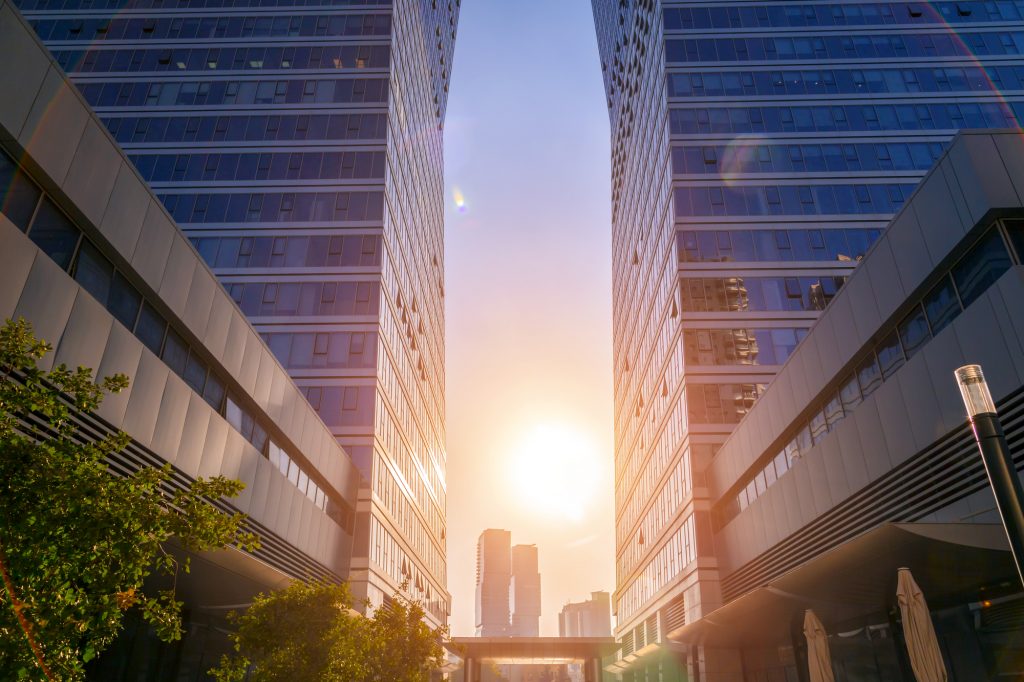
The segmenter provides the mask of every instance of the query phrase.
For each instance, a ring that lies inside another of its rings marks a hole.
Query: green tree
[[[423,620],[425,613],[421,604],[396,594],[389,604],[377,609],[371,617],[364,617],[354,610],[348,585],[297,581],[286,589],[257,596],[245,613],[229,615],[237,630],[233,635],[235,654],[223,657],[219,666],[210,672],[220,682],[421,682],[430,680],[430,672],[446,663],[442,642],[447,638],[447,628],[431,628]]]
[[[190,551],[211,550],[233,544],[248,551],[258,548],[258,538],[242,530],[244,515],[224,513],[210,502],[237,495],[245,485],[222,477],[195,481],[186,491],[170,488],[171,467],[142,469],[130,475],[113,475],[107,458],[125,448],[131,439],[124,433],[100,436],[78,426],[73,416],[95,410],[106,394],[123,390],[129,383],[123,374],[96,380],[91,369],[60,366],[46,372],[36,365],[52,348],[34,337],[31,325],[20,319],[0,327],[0,607],[0,680],[75,680],[83,678],[85,664],[109,646],[118,633],[125,610],[136,607],[162,640],[172,641],[181,637],[181,606],[171,589],[148,595],[141,590],[147,577],[156,573],[174,576],[189,569],[188,560],[179,561],[163,547],[173,537]]]
[[[362,653],[370,638],[370,630],[367,620],[354,611],[351,595],[347,585],[297,581],[285,589],[257,596],[246,611],[229,613],[229,619],[237,629],[232,635],[236,655],[223,657],[219,667],[211,672],[219,682],[234,682],[248,679],[254,682],[307,682],[334,680],[363,680],[367,674]],[[245,675],[251,666],[252,670],[249,679]]]
[[[406,599],[401,593],[404,589],[404,585],[389,603],[377,609],[370,620],[373,637],[366,651],[369,674],[361,682],[424,682],[430,679],[430,672],[446,664],[445,652],[441,643],[448,638],[448,627],[431,628],[424,620],[426,614],[421,602]]]

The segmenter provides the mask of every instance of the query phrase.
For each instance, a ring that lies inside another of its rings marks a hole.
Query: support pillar
[[[481,682],[481,663],[475,659],[467,657],[464,661],[464,682]]]

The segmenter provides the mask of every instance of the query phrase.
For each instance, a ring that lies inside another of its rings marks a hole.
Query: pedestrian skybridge
[[[463,660],[465,671],[465,682],[478,682],[481,678],[481,663],[486,662],[498,665],[563,664],[579,663],[583,666],[585,682],[598,682],[601,678],[601,659],[612,655],[620,647],[613,638],[510,637],[492,638],[457,637],[452,639],[454,653]]]

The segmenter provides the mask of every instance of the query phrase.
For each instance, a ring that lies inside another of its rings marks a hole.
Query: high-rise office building
[[[612,603],[624,656],[663,639],[665,631],[701,617],[722,602],[720,567],[714,551],[706,466],[893,215],[959,128],[1017,127],[1017,113],[1024,114],[1018,74],[1024,62],[1024,8],[1020,3],[948,2],[667,2],[592,0],[611,127],[612,166],[614,383],[615,391],[616,587]],[[706,668],[715,669],[714,652],[707,652]]]
[[[611,624],[610,595],[607,591],[591,592],[591,599],[581,602],[569,603],[564,606],[559,615],[559,637],[608,637],[612,636]]]
[[[476,635],[482,637],[500,637],[509,635],[510,623],[510,588],[512,570],[511,535],[509,531],[497,529],[488,529],[482,532],[478,540],[477,557],[475,612]]]
[[[1018,676],[1024,627],[1024,593],[953,371],[966,364],[981,363],[1019,470],[1024,468],[1024,305],[1024,141],[1019,130],[961,132],[901,210],[751,410],[712,459],[707,472],[717,564],[722,576],[722,605],[709,614],[667,627],[661,648],[686,652],[703,646],[695,665],[704,680],[799,679],[808,668],[807,644],[799,626],[811,608],[827,634],[836,677],[912,682],[918,678],[907,664],[911,621],[897,603],[897,585],[909,577],[918,583],[940,646],[948,679],[991,680]],[[662,660],[662,680],[675,678]],[[629,671],[624,659],[610,668]]]
[[[425,600],[432,621],[445,622],[449,611],[445,556],[445,510],[442,130],[460,0],[22,0],[18,6],[302,391],[362,472],[354,552],[348,576],[356,596],[378,605],[404,582],[410,595]]]
[[[510,591],[511,615],[511,635],[515,637],[539,637],[539,620],[541,613],[541,577],[538,567],[538,553],[536,545],[514,545],[512,549],[512,569]]]
[[[71,416],[82,438],[91,439],[122,431],[131,438],[125,449],[109,456],[112,472],[167,465],[171,489],[182,489],[197,478],[221,475],[246,484],[241,496],[216,503],[225,511],[246,514],[246,529],[259,534],[261,549],[251,552],[232,549],[190,555],[191,569],[175,576],[176,596],[184,605],[184,639],[171,643],[160,642],[134,609],[125,613],[125,626],[116,642],[89,665],[89,678],[109,682],[149,679],[200,680],[229,647],[227,612],[263,593],[301,578],[341,580],[349,573],[360,473],[256,330],[252,327],[98,119],[10,3],[0,4],[0,199],[0,320],[25,318],[54,351],[39,363],[45,368],[60,364],[93,368],[98,376],[127,374],[130,386],[106,399],[96,411]]]

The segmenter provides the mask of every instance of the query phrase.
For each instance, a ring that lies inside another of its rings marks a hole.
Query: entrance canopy
[[[462,637],[452,639],[453,647],[459,656],[466,660],[484,661],[500,665],[517,664],[557,664],[580,663],[602,658],[613,654],[619,647],[613,638],[512,637],[492,638]]]
[[[866,623],[883,618],[895,602],[898,568],[909,567],[932,609],[981,601],[1021,589],[1002,526],[986,524],[913,524],[885,524],[826,552],[716,610],[705,617],[668,633],[668,639],[679,644],[705,644],[713,646],[776,646],[791,642],[793,624],[800,622],[806,609],[812,609],[827,625]]]

